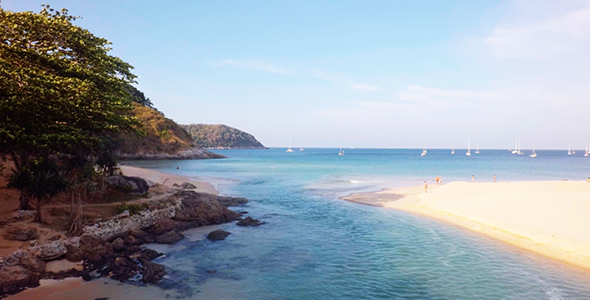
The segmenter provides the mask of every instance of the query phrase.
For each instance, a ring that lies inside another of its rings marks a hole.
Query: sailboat
[[[537,155],[535,151],[534,142],[533,145],[533,153],[529,155],[532,159],[533,158],[537,157]]]
[[[518,140],[515,140],[515,149],[510,152],[513,154],[518,154]]]
[[[590,156],[589,152],[588,143],[586,143],[586,148],[584,156],[586,157]]]
[[[524,154],[524,152],[522,152],[522,148],[521,148],[522,146],[521,139],[519,139],[518,142],[517,154],[520,155]]]
[[[421,156],[425,156],[427,153],[426,147],[424,147],[422,152],[421,155]]]
[[[454,155],[455,153],[454,147],[453,146],[451,154]]]
[[[291,149],[291,139],[289,142],[289,148],[285,151],[288,153],[293,152],[295,151]]]
[[[475,153],[478,154],[480,153],[479,148],[478,141],[476,141],[477,147]]]
[[[343,150],[342,151],[342,146],[340,146],[340,150],[338,154],[340,156],[346,155],[345,154]]]
[[[470,147],[470,140],[468,140],[468,149],[466,153],[467,156],[471,156]]]
[[[571,146],[571,144],[568,144],[568,151],[567,155],[572,155]]]
[[[304,148],[302,146],[302,139],[301,141],[299,152],[300,150],[300,152],[304,151]]]

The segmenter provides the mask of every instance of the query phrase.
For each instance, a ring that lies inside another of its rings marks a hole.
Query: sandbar
[[[582,181],[543,181],[541,182],[507,182],[489,183],[455,182],[440,186],[431,185],[425,194],[423,186],[417,186],[389,189],[371,193],[352,194],[341,199],[364,204],[406,211],[423,215],[450,223],[494,238],[531,251],[585,268],[590,270],[590,183]]]

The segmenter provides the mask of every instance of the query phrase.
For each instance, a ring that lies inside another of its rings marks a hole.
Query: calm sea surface
[[[479,155],[465,156],[465,150],[457,150],[454,156],[447,150],[429,150],[425,157],[420,157],[420,149],[345,149],[346,156],[337,156],[338,149],[307,149],[303,152],[286,153],[284,148],[264,150],[232,150],[214,151],[230,158],[217,160],[161,161],[134,161],[126,164],[172,173],[213,180],[223,194],[248,197],[251,203],[236,209],[267,223],[259,227],[245,228],[226,223],[221,227],[233,233],[225,240],[220,242],[184,240],[171,247],[162,249],[168,255],[156,261],[168,267],[169,277],[163,284],[173,298],[194,299],[590,299],[590,272],[522,250],[495,240],[446,224],[408,213],[371,207],[343,201],[337,198],[352,192],[373,191],[388,187],[415,185],[440,175],[445,182],[461,180],[492,181],[494,174],[499,181],[536,180],[585,180],[590,174],[590,158],[579,151],[575,156],[567,156],[565,151],[537,151],[538,157],[512,155],[505,150],[483,150]]]

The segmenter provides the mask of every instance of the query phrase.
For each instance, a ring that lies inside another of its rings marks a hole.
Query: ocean
[[[420,184],[424,181],[433,182],[436,176],[441,176],[443,182],[474,180],[492,182],[494,174],[498,181],[583,180],[590,176],[590,159],[580,152],[570,157],[564,151],[539,150],[537,159],[524,155],[512,155],[506,150],[481,150],[481,154],[465,155],[465,150],[456,149],[455,156],[448,150],[429,149],[426,156],[420,157],[421,149],[345,149],[345,156],[337,156],[338,149],[308,149],[286,154],[284,147],[265,150],[218,150],[228,159],[196,160],[131,161],[125,164],[213,181],[222,194],[247,197],[250,201],[246,206],[234,208],[267,223],[258,227],[239,227],[232,223],[220,227],[232,233],[225,241],[186,239],[175,245],[158,248],[167,255],[156,260],[167,268],[169,276],[161,285],[162,292],[170,298],[191,299],[590,299],[590,272],[439,221],[405,212],[366,206],[338,199],[351,193],[374,191],[385,188]]]

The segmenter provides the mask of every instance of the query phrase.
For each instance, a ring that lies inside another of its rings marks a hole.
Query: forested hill
[[[138,119],[146,136],[139,136],[131,133],[127,133],[122,136],[122,150],[121,157],[125,159],[151,159],[174,158],[219,158],[224,157],[205,150],[195,145],[192,138],[182,127],[172,120],[165,117],[162,113],[155,109],[150,107],[138,104],[139,101],[135,100],[134,106],[131,115]]]
[[[252,135],[243,131],[224,125],[192,124],[188,125],[181,125],[190,135],[196,144],[201,147],[209,149],[267,149]]]

